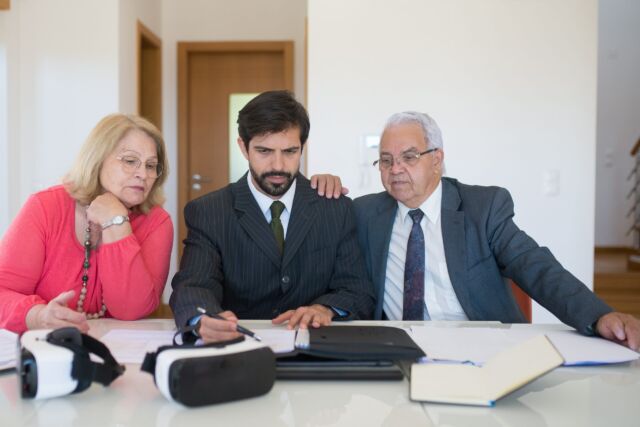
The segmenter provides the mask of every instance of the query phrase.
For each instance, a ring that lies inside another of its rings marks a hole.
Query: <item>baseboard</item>
[[[627,259],[627,268],[632,271],[640,271],[640,255],[637,253],[633,253],[635,254],[630,254]]]
[[[621,254],[625,255],[637,253],[639,252],[633,248],[629,247],[617,246],[595,246],[595,255],[602,254]]]
[[[169,319],[173,318],[173,314],[171,309],[168,304],[161,303],[155,311],[148,316],[148,318],[160,318]]]

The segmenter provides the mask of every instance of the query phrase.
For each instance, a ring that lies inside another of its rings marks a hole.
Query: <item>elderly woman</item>
[[[32,195],[23,207],[0,243],[0,327],[19,332],[29,329],[75,326],[84,332],[88,330],[87,319],[105,317],[131,320],[146,316],[157,308],[167,278],[173,237],[173,227],[169,214],[160,206],[164,200],[162,186],[167,176],[168,166],[163,138],[157,128],[145,119],[131,115],[113,114],[102,119],[87,138],[71,171],[65,176],[63,183]]]

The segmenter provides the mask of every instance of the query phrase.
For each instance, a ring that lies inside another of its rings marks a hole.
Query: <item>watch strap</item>
[[[116,215],[108,221],[102,224],[101,226],[102,230],[104,230],[114,225],[121,225],[125,223],[130,221],[129,217],[125,215]]]

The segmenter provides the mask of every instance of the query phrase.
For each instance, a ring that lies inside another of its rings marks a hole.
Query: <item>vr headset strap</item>
[[[107,347],[101,342],[88,335],[83,334],[82,337],[83,346],[91,352],[102,358],[104,364],[97,363],[90,360],[74,358],[74,365],[72,369],[72,376],[81,378],[86,375],[94,381],[106,386],[110,385],[114,380],[124,373],[125,369],[124,365],[119,365]]]
[[[165,350],[179,349],[208,348],[213,347],[218,348],[222,348],[228,345],[238,343],[244,341],[244,336],[243,336],[226,341],[201,345],[196,345],[192,343],[188,343],[180,344],[176,343],[176,338],[179,334],[192,331],[196,327],[188,326],[189,327],[180,328],[174,336],[174,345],[167,345],[159,347],[156,352],[152,352],[146,353],[145,357],[141,365],[140,370],[155,376],[156,361],[159,354]]]
[[[81,345],[71,340],[59,339],[50,336],[46,339],[51,343],[68,349],[74,353],[71,374],[72,378],[88,384],[94,381],[107,386],[117,378],[124,373],[125,369],[124,365],[119,365],[106,346],[101,342],[86,334],[81,334]],[[104,362],[103,364],[91,361],[88,353],[93,353],[100,357]],[[86,357],[80,357],[80,355],[86,355]]]

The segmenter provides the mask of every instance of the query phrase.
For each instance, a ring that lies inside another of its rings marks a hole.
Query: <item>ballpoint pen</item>
[[[236,331],[245,335],[252,337],[258,341],[262,341],[262,339],[252,331],[238,324],[236,326]],[[197,307],[197,311],[204,315],[217,319],[222,320],[229,321],[220,315],[207,312],[207,310],[201,307]]]

